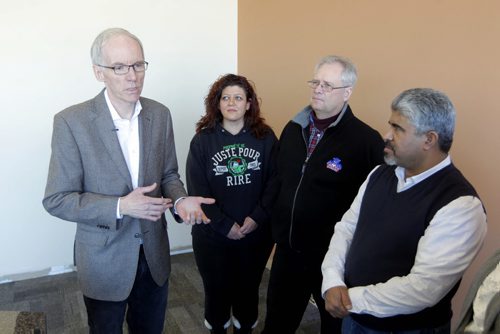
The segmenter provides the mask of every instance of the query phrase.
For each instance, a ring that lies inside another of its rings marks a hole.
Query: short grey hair
[[[448,153],[452,145],[454,132],[456,111],[450,99],[443,92],[428,88],[415,88],[406,90],[393,99],[391,107],[393,112],[397,112],[409,120],[416,130],[416,134],[420,135],[430,131],[435,131],[438,135],[438,144],[441,151]]]
[[[335,55],[329,55],[324,57],[316,64],[315,69],[315,74],[320,68],[320,67],[326,64],[330,64],[339,63],[343,68],[341,76],[342,85],[346,86],[350,86],[352,87],[356,84],[357,80],[357,70],[355,65],[347,58]]]
[[[144,57],[144,52],[142,44],[138,37],[126,30],[122,28],[110,28],[101,32],[95,39],[90,49],[92,62],[95,65],[102,64],[103,60],[102,55],[102,50],[106,42],[110,39],[116,36],[123,36],[121,35],[127,36],[137,41],[141,49],[142,53]]]

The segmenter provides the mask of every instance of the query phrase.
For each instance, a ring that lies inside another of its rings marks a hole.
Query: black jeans
[[[97,300],[84,296],[84,301],[86,306],[88,317],[89,333],[94,334],[121,334],[125,315],[125,311],[129,333],[134,334],[161,334],[163,330],[166,310],[168,291],[168,281],[162,286],[158,286],[153,279],[150,272],[143,250],[141,245],[137,272],[135,280],[131,293],[126,300],[117,302]]]
[[[341,319],[333,318],[325,309],[325,304],[321,294],[322,275],[321,270],[321,265],[324,255],[322,252],[303,254],[295,251],[285,246],[277,245],[273,259],[267,296],[267,311],[265,323],[265,327],[262,334],[293,334],[299,326],[311,296],[312,295],[316,303],[320,313],[322,334],[336,334],[341,332]]]

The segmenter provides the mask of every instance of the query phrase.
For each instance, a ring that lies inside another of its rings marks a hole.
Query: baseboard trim
[[[0,284],[11,283],[17,281],[38,278],[48,276],[57,275],[71,272],[76,271],[75,266],[71,265],[57,265],[52,267],[37,271],[0,276]],[[182,254],[194,252],[192,248],[179,248],[171,250],[171,256]]]

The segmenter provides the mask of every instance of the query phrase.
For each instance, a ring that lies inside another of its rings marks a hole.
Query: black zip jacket
[[[306,162],[308,136],[309,116],[313,109],[307,107],[285,126],[280,138],[277,166],[278,172],[279,193],[274,208],[272,222],[273,239],[279,244],[303,252],[325,253],[327,249],[336,224],[348,209],[358,191],[359,187],[373,168],[383,162],[383,153],[384,143],[379,133],[355,117],[348,105],[335,121],[325,131],[310,158]]]

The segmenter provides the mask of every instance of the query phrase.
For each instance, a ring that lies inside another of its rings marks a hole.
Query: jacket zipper
[[[289,242],[289,246],[293,249],[292,242],[293,222],[293,219],[295,210],[295,206],[297,197],[303,178],[307,165],[309,158],[307,151],[308,149],[307,145],[308,145],[303,131],[302,130],[302,135],[305,143],[306,145],[306,158],[302,166],[300,179],[295,191],[295,192],[292,205],[292,210],[290,220]]]

